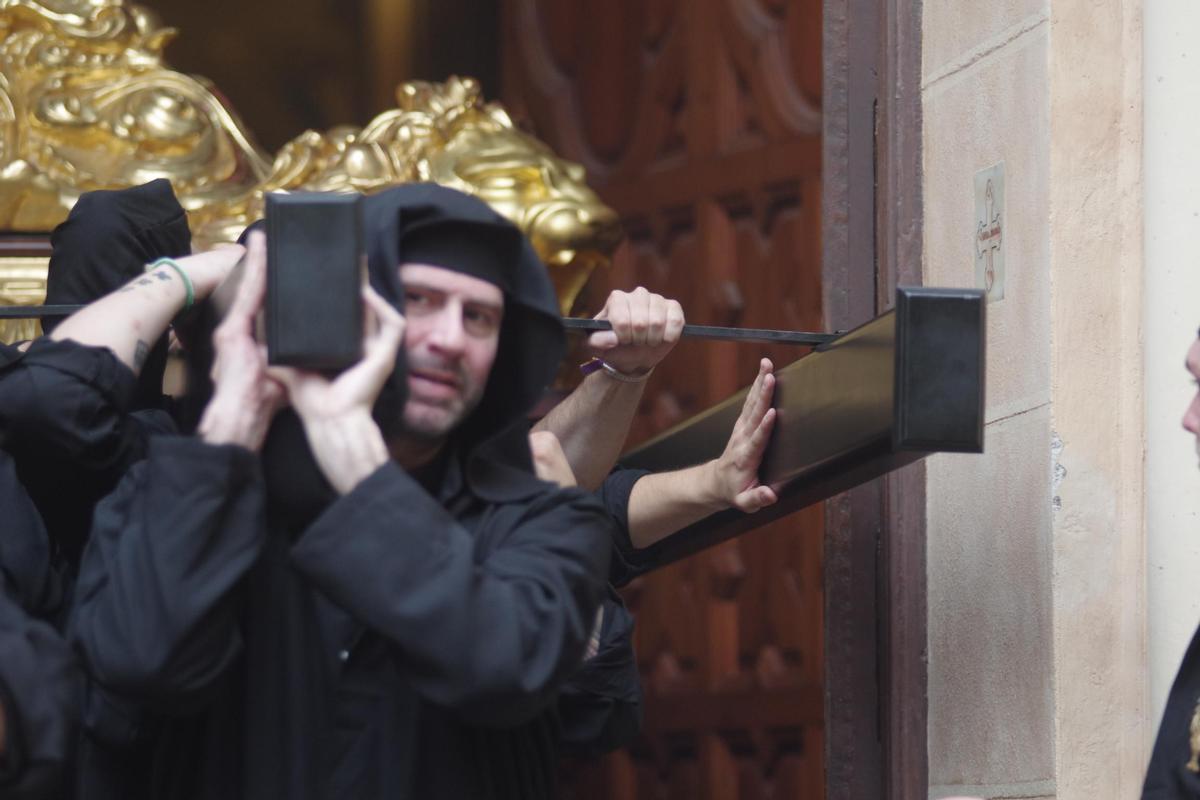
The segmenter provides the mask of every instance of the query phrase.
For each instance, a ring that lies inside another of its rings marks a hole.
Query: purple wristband
[[[603,369],[604,363],[602,359],[595,357],[579,365],[580,373],[586,376]]]

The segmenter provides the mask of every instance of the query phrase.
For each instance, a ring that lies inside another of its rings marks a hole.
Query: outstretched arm
[[[56,340],[68,339],[85,345],[106,347],[137,375],[140,371],[151,348],[174,318],[184,309],[187,296],[186,283],[173,267],[164,264],[132,280],[119,289],[97,300],[69,317],[56,327],[49,338]],[[203,253],[174,260],[192,283],[195,303],[206,298],[224,278],[245,252],[241,246],[231,245]]]
[[[631,293],[613,291],[596,319],[609,319],[613,330],[593,333],[588,340],[590,350],[618,374],[602,369],[588,375],[576,389],[535,426],[535,431],[549,431],[558,438],[581,487],[593,490],[600,485],[617,460],[645,387],[645,380],[653,369],[670,351],[678,340],[684,324],[684,316],[680,304],[639,287]]]
[[[778,500],[773,488],[759,483],[757,474],[776,416],[771,404],[775,382],[772,363],[767,359],[761,359],[759,372],[747,395],[743,408],[722,455],[715,460],[683,470],[646,475],[635,483],[629,498],[628,523],[633,546],[645,548],[673,533],[716,512],[729,508],[737,508],[746,513],[752,513]]]

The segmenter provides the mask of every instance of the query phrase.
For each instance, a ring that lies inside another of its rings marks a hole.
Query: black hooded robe
[[[0,779],[0,797],[36,796],[34,783],[53,797],[125,798],[122,776],[126,765],[96,734],[114,735],[130,762],[141,760],[142,753],[129,746],[130,721],[138,714],[123,702],[81,679],[70,699],[61,688],[69,651],[56,632],[65,627],[66,607],[96,503],[111,491],[132,464],[144,458],[149,436],[175,430],[162,405],[161,385],[164,336],[138,378],[107,349],[44,337],[32,343],[24,354],[14,347],[0,346],[0,442],[23,500],[5,499],[6,524],[0,527],[0,561],[13,564],[12,553],[23,553],[22,566],[8,571],[10,590],[14,583],[27,587],[1,612],[7,632],[20,635],[0,642],[0,670],[21,671],[22,679],[12,678],[11,701],[36,704],[22,714],[29,729],[42,728],[39,738],[25,734],[17,757],[30,765],[20,771],[28,777],[11,786]],[[50,303],[88,303],[142,273],[146,264],[161,256],[181,256],[190,250],[190,238],[185,215],[165,179],[127,190],[86,192],[53,234],[47,296]],[[44,580],[54,587],[55,604],[43,597],[32,606],[28,586]],[[75,742],[80,719],[92,733]],[[50,734],[51,711],[63,718]],[[43,320],[48,332],[58,320]]]
[[[0,450],[0,506],[4,519],[0,535],[0,706],[5,716],[6,752],[0,759],[0,796],[9,800],[48,800],[62,797],[71,781],[69,773],[78,725],[80,672],[68,645],[56,630],[64,610],[63,581],[52,565],[47,540],[41,520],[16,476],[11,459]]]
[[[0,358],[0,437],[15,461],[19,475],[45,522],[54,554],[71,573],[77,565],[95,504],[112,490],[130,465],[145,456],[145,442],[151,434],[174,431],[172,421],[164,410],[161,388],[167,337],[161,337],[138,377],[105,348],[88,347],[69,340],[55,341],[46,336],[33,342],[23,355],[10,348]],[[47,286],[48,304],[84,304],[104,296],[143,272],[146,264],[160,257],[185,255],[191,248],[186,216],[165,179],[125,190],[85,192],[52,235],[52,251]],[[49,318],[42,322],[48,334],[60,320]]]
[[[607,577],[613,520],[596,497],[580,490],[562,490],[534,478],[523,416],[553,375],[563,349],[553,289],[527,242],[518,236],[513,273],[504,276],[506,308],[498,355],[481,406],[446,446],[437,477],[423,484],[393,463],[384,465],[345,497],[337,498],[314,470],[294,416],[277,420],[264,451],[264,478],[250,453],[188,439],[155,439],[149,456],[100,507],[80,577],[71,628],[90,672],[103,686],[161,709],[176,703],[199,713],[165,730],[150,797],[552,798],[557,757],[564,743],[587,750],[587,737],[618,739],[637,727],[636,670],[612,648],[580,666]],[[436,186],[417,185],[368,198],[372,281],[393,300],[402,233],[417,223],[465,218],[481,225],[508,225],[482,202]],[[628,619],[613,613],[604,633],[629,639]]]
[[[1198,629],[1187,649],[1169,695],[1152,753],[1144,783],[1142,796],[1143,800],[1178,800],[1200,797],[1200,754],[1190,746],[1193,736],[1200,736],[1200,629]]]

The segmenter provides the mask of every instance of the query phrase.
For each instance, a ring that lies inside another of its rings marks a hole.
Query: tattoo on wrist
[[[148,276],[144,276],[130,282],[117,291],[123,293],[133,291],[138,287],[144,287],[153,285],[153,281]],[[157,276],[161,280],[170,280],[170,276]]]
[[[150,349],[146,342],[142,340],[138,340],[136,344],[135,351],[133,358],[133,366],[135,371],[140,371],[144,365],[149,355]]]
[[[170,270],[157,270],[150,274],[160,281],[169,282],[173,279]]]

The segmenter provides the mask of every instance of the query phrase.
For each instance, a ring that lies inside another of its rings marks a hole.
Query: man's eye
[[[405,308],[406,312],[414,311],[418,312],[430,309],[433,305],[433,300],[427,293],[409,290],[405,292]]]
[[[499,327],[499,316],[493,312],[486,310],[469,309],[464,309],[463,317],[465,329],[474,335],[489,335]]]

